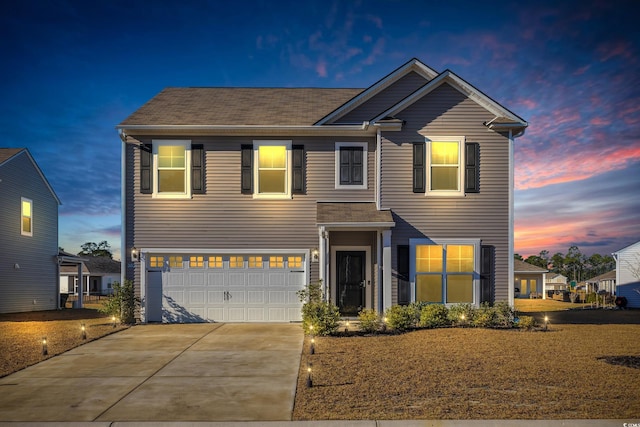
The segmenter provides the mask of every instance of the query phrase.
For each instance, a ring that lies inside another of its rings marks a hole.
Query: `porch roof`
[[[371,202],[317,202],[317,224],[320,225],[336,227],[365,227],[390,228],[396,226],[390,210],[378,210],[375,203]]]

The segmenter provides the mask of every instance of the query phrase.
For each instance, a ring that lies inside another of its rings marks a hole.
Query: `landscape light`
[[[113,316],[112,317],[113,328],[116,328],[116,318],[117,317]]]
[[[307,388],[309,388],[313,387],[312,374],[312,365],[313,364],[309,363],[307,365],[307,374],[308,372],[306,384]]]
[[[82,339],[85,340],[86,338],[86,328],[84,323],[81,324]]]
[[[48,355],[47,341],[46,336],[42,338],[42,355]]]
[[[315,354],[315,340],[312,336],[311,340],[310,349],[310,354]]]
[[[544,317],[545,331],[548,329],[548,316],[545,315]]]
[[[350,324],[349,320],[346,320],[345,327],[345,332],[348,332],[349,328],[349,324]]]

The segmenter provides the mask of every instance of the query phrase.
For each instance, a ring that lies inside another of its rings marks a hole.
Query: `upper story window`
[[[33,236],[33,204],[32,200],[25,198],[21,198],[21,234],[27,236]]]
[[[190,162],[191,146],[190,141],[171,140],[164,140],[162,141],[153,141],[154,182],[153,191],[153,196],[163,198],[191,198],[191,179],[190,172],[191,160]]]
[[[441,137],[431,140],[427,139],[427,161],[428,165],[427,188],[427,194],[434,195],[455,196],[464,194],[463,188],[464,154],[463,148],[464,144],[464,137]]]
[[[291,198],[291,164],[292,160],[291,153],[291,141],[254,141],[254,160],[255,170],[254,177],[255,181],[254,186],[254,197],[261,198]]]
[[[351,143],[337,142],[335,145],[335,189],[367,189],[367,161],[368,143]]]

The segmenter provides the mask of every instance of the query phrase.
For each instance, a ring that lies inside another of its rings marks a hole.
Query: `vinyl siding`
[[[427,80],[415,72],[411,72],[381,92],[338,119],[333,122],[338,123],[361,123],[364,121],[368,121],[382,113],[403,99],[428,82]]]
[[[0,309],[0,313],[46,310],[56,309],[58,302],[58,282],[56,257],[58,253],[58,203],[27,154],[24,151],[0,166],[0,217]],[[33,236],[21,236],[21,197],[33,200]],[[21,268],[15,269],[16,263]]]
[[[640,241],[617,252],[617,263],[616,267],[617,273],[617,284],[622,285],[640,280],[640,277],[636,276],[638,268],[640,268]]]
[[[509,142],[507,137],[488,130],[482,123],[493,118],[490,113],[449,85],[444,84],[397,115],[401,119],[407,121],[402,132],[388,132],[383,134],[381,175],[382,179],[381,199],[382,207],[393,209],[396,226],[392,231],[392,254],[396,253],[397,245],[407,245],[409,238],[466,238],[481,239],[483,245],[495,246],[495,301],[507,300],[510,280],[508,276],[509,236]],[[466,136],[466,142],[476,142],[480,144],[480,192],[462,197],[432,197],[412,192],[412,142],[424,142],[424,136]],[[394,277],[393,290],[393,302],[397,301],[397,284]],[[392,268],[397,269],[395,256]]]
[[[139,190],[139,149],[132,146],[127,147],[127,222],[125,226],[127,247],[150,248],[237,249],[310,249],[318,247],[318,230],[316,224],[316,201],[374,201],[375,169],[375,140],[362,138],[276,137],[259,138],[249,137],[192,137],[186,136],[179,139],[189,139],[195,144],[203,144],[205,150],[206,194],[194,194],[192,198],[184,200],[153,199],[151,194],[141,194]],[[240,149],[242,144],[249,144],[261,140],[291,140],[293,145],[303,145],[305,150],[306,170],[306,194],[294,195],[292,199],[278,200],[254,199],[252,195],[241,194],[241,174]],[[368,181],[366,190],[335,190],[335,142],[368,142]],[[318,280],[318,265],[311,263],[311,281]],[[139,285],[139,264],[135,264],[135,278]],[[159,138],[150,136],[139,140],[146,142]],[[129,278],[134,273],[130,266],[126,271]]]

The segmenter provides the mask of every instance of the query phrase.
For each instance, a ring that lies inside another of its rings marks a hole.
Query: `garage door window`
[[[298,256],[289,256],[288,259],[288,264],[289,268],[302,268],[302,257]]]
[[[244,258],[241,256],[232,256],[230,257],[229,266],[231,268],[244,268]]]
[[[170,256],[169,259],[169,266],[172,268],[183,268],[183,257],[181,256]]]
[[[193,268],[203,268],[204,266],[204,257],[202,256],[191,256],[190,259],[190,267]]]
[[[249,268],[262,268],[263,266],[263,261],[261,256],[250,256],[249,259],[248,264]]]
[[[149,266],[152,268],[159,268],[163,267],[164,261],[164,257],[160,256],[152,256],[150,257]]]
[[[223,261],[221,256],[210,256],[208,260],[208,264],[209,268],[222,268],[223,266]]]
[[[269,262],[270,268],[283,268],[284,266],[284,257],[282,256],[271,256]]]

